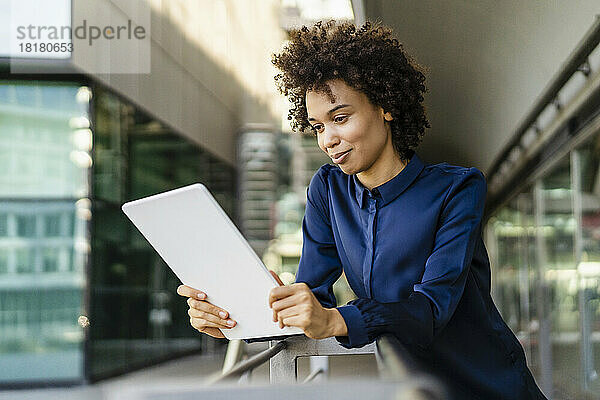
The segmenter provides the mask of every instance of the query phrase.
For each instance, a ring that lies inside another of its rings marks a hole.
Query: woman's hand
[[[208,296],[203,292],[185,285],[180,285],[177,289],[178,294],[188,298],[187,302],[189,307],[188,314],[190,317],[190,324],[197,330],[210,336],[217,338],[225,338],[220,329],[230,329],[236,325],[236,321],[229,319],[229,313],[205,300]]]
[[[295,326],[303,329],[306,336],[315,339],[321,339],[334,336],[342,336],[347,335],[347,328],[345,322],[338,310],[334,308],[330,309],[324,308],[316,298],[308,286],[304,283],[298,283],[287,286],[282,286],[274,288],[270,291],[269,300],[269,305],[274,311],[273,322],[279,322],[279,327],[290,326]]]

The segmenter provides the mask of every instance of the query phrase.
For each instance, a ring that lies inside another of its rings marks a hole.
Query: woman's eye
[[[315,132],[319,132],[320,131],[322,126],[319,124],[320,125],[315,125],[314,124],[313,129]]]
[[[334,119],[335,122],[342,122],[348,117],[346,116],[336,116]]]

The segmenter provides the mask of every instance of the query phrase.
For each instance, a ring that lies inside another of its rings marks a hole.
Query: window
[[[0,274],[6,274],[8,271],[8,250],[3,248],[0,248]]]
[[[16,269],[17,273],[30,273],[34,272],[35,268],[34,263],[34,253],[27,248],[20,248],[15,250],[16,260]]]
[[[8,236],[8,215],[5,213],[0,213],[0,237],[7,236]]]
[[[48,247],[43,249],[42,268],[43,272],[54,272],[58,271],[59,261],[59,252],[57,248]]]
[[[36,215],[17,215],[16,219],[17,225],[17,236],[21,237],[30,238],[35,237],[36,229]]]
[[[60,232],[61,214],[50,214],[44,216],[44,231],[46,237],[55,237],[60,236]]]

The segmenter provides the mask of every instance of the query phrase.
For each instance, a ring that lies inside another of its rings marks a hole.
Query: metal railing
[[[444,386],[441,382],[425,372],[421,366],[415,362],[400,342],[393,335],[385,335],[378,338],[376,342],[360,348],[347,349],[343,347],[333,338],[316,340],[301,336],[291,337],[281,341],[271,341],[269,348],[247,359],[239,361],[234,365],[230,365],[233,358],[241,358],[240,347],[234,345],[233,356],[231,352],[226,358],[224,369],[219,375],[209,378],[206,382],[211,385],[236,380],[242,381],[250,375],[253,370],[269,360],[270,364],[270,384],[283,385],[298,383],[298,361],[299,357],[374,354],[376,358],[381,382],[392,383],[396,385],[396,399],[448,399],[448,394]],[[325,372],[328,366],[324,368],[315,368],[302,383],[310,382],[317,376]]]
[[[537,121],[541,113],[545,110],[548,105],[553,104],[557,107],[562,107],[558,97],[560,91],[575,73],[581,72],[588,78],[591,72],[588,57],[600,42],[600,14],[596,16],[596,20],[555,76],[551,80],[535,102],[530,110],[519,124],[513,134],[510,140],[493,162],[487,174],[491,179],[495,174],[499,173],[502,165],[509,157],[512,151],[516,148],[520,148],[522,139],[525,134],[532,126],[537,127]]]
[[[286,338],[286,349],[270,359],[270,382],[273,384],[283,384],[296,383],[298,378],[297,369],[297,362],[300,357],[317,356],[324,356],[370,354],[375,354],[375,344],[372,343],[360,348],[347,349],[341,346],[333,337],[325,339],[319,340],[310,339],[304,336]],[[270,342],[273,345],[277,342]]]
[[[449,395],[446,389],[442,383],[425,372],[422,366],[417,363],[409,354],[402,344],[393,335],[385,335],[377,339],[377,345],[378,365],[381,378],[402,383],[402,387],[398,392],[398,398],[402,398],[419,400],[436,399],[448,399]]]
[[[267,349],[245,360],[241,361],[229,368],[225,367],[221,374],[208,379],[207,383],[212,384],[238,379],[247,374],[251,373],[251,371],[261,365],[275,356],[288,346],[287,345],[286,341],[279,341]]]

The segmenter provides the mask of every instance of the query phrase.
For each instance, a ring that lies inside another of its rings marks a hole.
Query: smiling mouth
[[[344,152],[337,153],[334,155],[330,156],[333,162],[336,163],[337,163],[343,160],[346,156],[352,149],[350,149]]]

